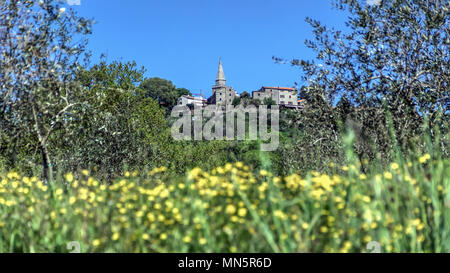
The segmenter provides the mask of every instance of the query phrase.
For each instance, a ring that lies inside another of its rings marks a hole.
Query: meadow
[[[280,107],[278,148],[271,152],[263,152],[264,136],[254,140],[175,141],[171,132],[176,118],[170,114],[181,96],[193,95],[200,90],[185,88],[199,85],[175,86],[184,77],[171,73],[172,79],[158,78],[158,71],[170,71],[180,64],[180,56],[188,62],[206,67],[213,55],[186,49],[159,63],[158,58],[171,49],[164,47],[161,52],[143,46],[143,55],[132,41],[124,41],[129,47],[109,55],[91,51],[88,37],[94,36],[97,41],[111,41],[96,34],[97,21],[78,14],[79,7],[69,7],[59,0],[5,0],[0,6],[0,252],[73,252],[80,246],[79,252],[423,252],[450,252],[449,81],[449,1],[396,0],[392,1],[364,1],[332,0],[330,4],[346,18],[345,24],[333,26],[308,17],[304,19],[311,31],[298,55],[273,47],[272,61],[299,69],[297,76],[285,81],[274,74],[269,77],[255,70],[249,78],[230,77],[230,83],[255,89],[261,84],[292,83],[302,107]],[[234,54],[235,47],[229,47],[229,52],[216,52],[228,56],[230,73],[242,62],[262,63],[267,56]],[[228,100],[235,106],[274,104],[273,100],[261,100],[248,89]],[[158,44],[167,40],[163,25],[158,23],[156,32],[142,24],[141,37],[152,39]],[[295,18],[295,23],[274,28],[277,38],[280,30],[304,30],[300,18]],[[128,38],[113,25],[100,25],[116,40]],[[279,41],[296,41],[298,32],[282,32],[289,35]],[[137,29],[131,22],[140,20],[126,20],[120,30]],[[201,73],[204,84],[213,83],[215,68],[210,76]],[[194,79],[190,74],[201,71],[190,67],[179,74]],[[175,30],[184,28],[170,27],[170,37],[177,37]],[[237,45],[245,45],[233,36],[229,41]],[[257,21],[251,20],[249,27],[258,26]],[[213,95],[218,90],[215,86],[208,90]],[[139,60],[131,60],[131,56],[144,56]]]
[[[293,174],[283,177],[276,176],[266,169],[253,170],[241,162],[229,163],[207,172],[195,167],[184,176],[172,176],[164,166],[147,172],[127,171],[112,183],[105,183],[94,178],[88,170],[61,175],[52,183],[46,184],[36,177],[27,177],[13,171],[0,174],[0,252],[69,252],[68,242],[79,242],[82,252],[369,252],[368,243],[373,242],[380,245],[380,252],[450,252],[450,161],[437,154],[426,153],[408,158],[400,158],[385,167],[373,168],[365,173],[360,171],[366,162],[345,165],[331,164],[329,173],[310,172]]]

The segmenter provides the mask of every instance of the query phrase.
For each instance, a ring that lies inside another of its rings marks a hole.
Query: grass
[[[351,164],[341,166],[334,164],[334,171],[329,173],[295,173],[285,177],[277,177],[267,170],[252,170],[240,162],[226,164],[209,172],[194,168],[184,176],[171,176],[164,166],[145,173],[129,172],[111,184],[105,184],[91,176],[87,169],[76,174],[69,173],[47,186],[36,177],[26,177],[14,172],[0,173],[0,252],[69,252],[68,243],[79,242],[82,252],[367,252],[367,244],[374,241],[380,244],[382,252],[450,252],[450,161],[436,153],[431,152],[407,158],[399,157],[387,167],[372,167],[367,173],[360,173],[360,165],[366,163],[353,160]]]

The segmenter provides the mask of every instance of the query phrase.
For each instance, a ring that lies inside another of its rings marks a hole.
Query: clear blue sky
[[[214,83],[217,71],[219,57],[221,57],[228,85],[234,87],[238,92],[255,90],[263,86],[293,86],[295,82],[300,82],[300,69],[289,65],[275,64],[271,56],[283,57],[288,59],[297,58],[313,59],[313,54],[304,44],[304,39],[312,37],[311,27],[304,20],[306,16],[322,21],[328,25],[342,28],[346,15],[332,8],[329,0],[308,1],[304,0],[81,0],[81,6],[73,6],[80,15],[95,19],[93,33],[90,37],[89,49],[95,54],[92,61],[96,62],[101,53],[106,53],[108,60],[136,61],[139,66],[144,66],[147,70],[146,77],[160,77],[170,80],[178,87],[186,87],[194,93],[202,92],[206,95],[211,95],[211,87]]]

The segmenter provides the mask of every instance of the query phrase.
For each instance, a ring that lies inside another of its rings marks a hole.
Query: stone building
[[[220,60],[219,61],[219,66],[215,85],[212,88],[212,95],[207,101],[208,104],[225,105],[233,104],[232,103],[233,100],[237,95],[236,91],[233,88],[226,85],[226,81],[223,70],[222,64]]]
[[[262,103],[265,98],[272,98],[277,105],[290,107],[288,106],[296,107],[298,104],[298,99],[297,92],[295,88],[281,87],[267,87],[263,86],[261,89],[252,92],[252,98],[261,100]]]
[[[206,100],[198,97],[182,96],[178,99],[178,105],[185,105],[192,104],[205,106],[206,104],[222,106],[231,105],[234,99],[239,96],[235,90],[231,87],[226,85],[226,81],[221,61],[219,59],[219,65],[215,84],[212,88],[212,95]],[[264,86],[256,91],[252,92],[252,99],[258,99],[263,103],[265,98],[272,98],[276,104],[282,107],[299,109],[304,104],[299,101],[296,89],[287,87],[270,87]]]

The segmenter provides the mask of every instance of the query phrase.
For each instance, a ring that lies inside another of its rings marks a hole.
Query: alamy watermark
[[[367,243],[366,248],[369,252],[367,253],[381,253],[381,244],[379,242],[375,241],[370,241],[372,242]]]
[[[205,107],[195,105],[193,109],[186,106],[182,106],[178,105],[173,108],[171,116],[177,119],[172,126],[172,137],[176,140],[254,140],[261,139],[261,151],[273,151],[277,149],[279,144],[279,106],[271,106],[269,110],[267,105],[260,105],[258,108],[252,104],[246,107],[229,105],[225,106],[208,105]]]
[[[69,252],[72,253],[81,253],[81,246],[79,242],[77,241],[70,241],[72,242],[68,242],[66,246],[67,250],[71,251]]]

